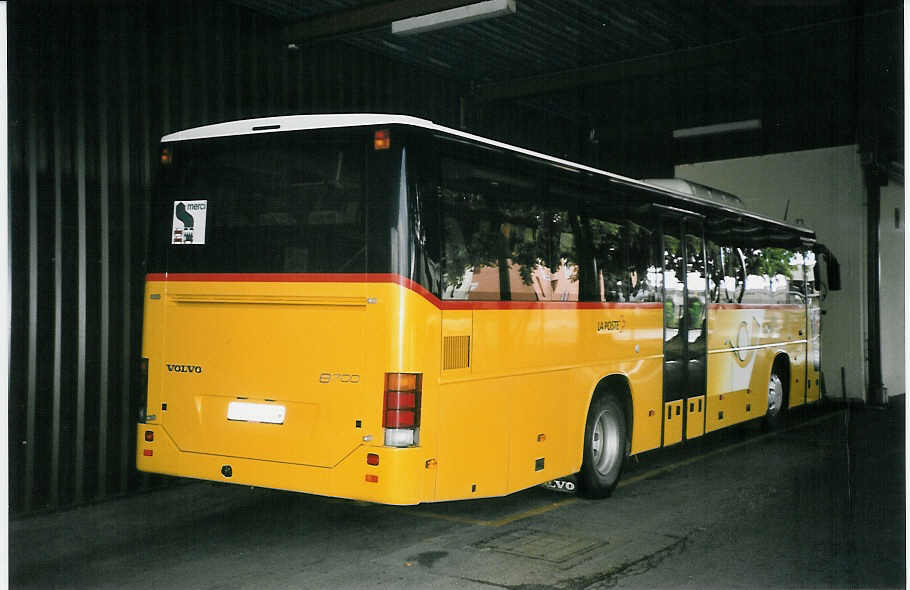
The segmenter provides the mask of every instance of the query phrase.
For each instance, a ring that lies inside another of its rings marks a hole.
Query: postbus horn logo
[[[182,231],[182,241],[185,243],[192,243],[193,239],[193,235],[194,219],[192,215],[187,212],[184,203],[181,202],[177,204],[175,214],[178,219],[183,223],[184,227]],[[181,230],[175,230],[175,233]]]

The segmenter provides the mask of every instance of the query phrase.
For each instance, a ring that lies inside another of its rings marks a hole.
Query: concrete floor
[[[904,400],[900,396],[887,410],[814,408],[799,412],[782,431],[767,435],[752,424],[711,435],[682,447],[646,454],[630,464],[612,499],[591,502],[537,487],[503,498],[399,508],[217,484],[195,483],[76,510],[15,521],[10,524],[10,567],[12,588],[197,588],[201,589],[366,588],[569,588],[904,588],[905,582]]]

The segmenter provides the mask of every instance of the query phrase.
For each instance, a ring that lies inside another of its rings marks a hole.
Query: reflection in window
[[[624,242],[622,238],[622,228],[620,224],[600,219],[590,219],[589,224],[594,257],[594,267],[598,287],[597,291],[600,301],[607,302],[623,302],[627,300],[627,295],[624,258]]]
[[[708,281],[710,301],[717,303],[782,304],[803,303],[806,280],[806,273],[803,269],[805,254],[778,247],[754,248],[741,248],[715,244],[708,241]]]
[[[772,277],[772,293],[775,303],[784,304],[802,303],[805,299],[803,291],[805,287],[803,265],[803,255],[799,252],[793,252],[781,249],[781,258],[786,261],[786,268],[779,271]]]
[[[659,302],[662,282],[659,254],[659,237],[657,232],[631,221],[619,219],[607,220],[599,215],[581,218],[580,225],[590,237],[592,258],[591,263],[595,284],[590,294],[592,299],[604,302]]]
[[[819,295],[818,283],[816,277],[816,257],[814,251],[807,251],[804,255],[804,267],[806,286],[806,292],[810,295]]]
[[[684,291],[682,245],[680,240],[673,235],[664,234],[664,314],[665,340],[669,341],[676,337],[680,328],[680,321],[684,312]]]
[[[495,263],[495,255],[489,251],[488,242],[496,242],[495,236],[491,237],[492,227],[490,220],[481,218],[484,209],[479,206],[479,199],[466,198],[461,195],[454,195],[450,202],[456,203],[455,207],[445,209],[443,217],[444,244],[443,299],[478,300],[500,300],[500,293],[498,267]],[[459,217],[449,213],[452,209],[460,212]],[[471,216],[472,211],[477,217]]]
[[[721,287],[723,294],[723,300],[728,303],[741,303],[744,297],[746,281],[745,265],[743,252],[741,249],[725,246],[721,248],[721,252],[723,267],[723,282]]]
[[[442,185],[439,190],[443,223],[443,297],[447,299],[537,301],[657,302],[661,300],[663,279],[661,263],[659,225],[638,224],[642,211],[633,211],[619,201],[595,194],[580,186],[545,181],[532,173],[502,170],[483,164],[444,158],[442,162]]]
[[[443,186],[439,192],[442,200],[444,244],[443,299],[541,301],[578,301],[579,291],[574,238],[568,223],[568,213],[539,205],[540,188],[526,176],[518,177],[489,167],[453,160],[443,160]]]
[[[764,249],[760,248],[742,248],[746,263],[746,273],[745,290],[742,301],[751,304],[767,304],[773,302],[771,287],[771,277],[769,273],[772,269],[772,259]]]
[[[688,342],[692,343],[703,337],[706,318],[705,301],[705,293],[707,286],[703,249],[703,239],[699,236],[691,234],[686,234],[686,275],[688,299]]]
[[[539,261],[531,274],[531,285],[527,288],[531,295],[525,299],[541,301],[578,301],[578,282],[577,277],[578,269],[577,265],[570,265],[567,259],[563,258],[555,269],[544,265]],[[515,295],[516,291],[515,282],[513,280],[513,299],[516,299]]]
[[[630,293],[629,300],[635,302],[654,302],[659,301],[661,296],[662,274],[660,266],[659,243],[659,235],[657,231],[627,220],[624,225],[625,229],[625,241],[628,247],[628,267]]]
[[[723,261],[721,253],[722,249],[718,244],[708,239],[706,244],[707,256],[706,260],[708,289],[708,303],[717,303],[721,302],[721,289],[724,280],[723,273]]]

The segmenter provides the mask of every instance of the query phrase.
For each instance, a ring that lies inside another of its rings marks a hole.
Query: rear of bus
[[[432,499],[435,475],[430,468],[432,442],[425,427],[434,405],[424,393],[424,374],[438,372],[439,312],[412,281],[416,219],[408,200],[406,127],[365,124],[332,128],[328,117],[293,117],[216,125],[167,136],[163,139],[159,180],[152,207],[149,263],[144,295],[142,410],[138,432],[137,466],[142,471],[405,505]]]

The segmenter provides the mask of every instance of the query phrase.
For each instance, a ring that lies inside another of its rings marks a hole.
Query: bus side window
[[[443,221],[443,298],[475,300],[533,300],[571,297],[571,269],[565,273],[568,285],[555,285],[548,259],[547,244],[553,223],[551,217],[555,214],[539,204],[539,185],[533,176],[508,167],[497,168],[471,161],[443,158],[440,196]]]
[[[501,234],[498,213],[490,204],[490,200],[472,176],[473,168],[471,164],[447,160],[443,160],[442,186],[438,190],[442,221],[442,298],[452,300],[500,300],[500,283],[498,259],[502,249],[504,239]]]
[[[800,276],[802,263],[801,258],[797,258],[793,252],[782,248],[769,248],[765,251],[774,258],[774,264],[771,268],[771,289],[773,302],[777,304],[800,303],[802,298],[794,299],[792,283],[794,278]]]
[[[819,285],[816,275],[816,264],[817,260],[815,254],[812,250],[808,250],[802,253],[804,269],[805,291],[806,295],[810,297],[816,297],[820,295]]]
[[[528,211],[532,212],[537,223],[536,240],[537,245],[533,254],[520,254],[513,248],[514,257],[522,262],[521,274],[523,279],[527,274],[531,279],[535,299],[541,301],[565,301],[574,302],[579,300],[579,271],[575,237],[569,222],[569,214],[565,211],[543,209],[527,204]],[[512,280],[512,299],[517,299],[516,281]]]
[[[723,270],[722,301],[726,303],[732,303],[737,304],[743,301],[745,289],[745,281],[746,277],[743,259],[743,253],[741,249],[727,246],[722,246],[721,251]]]
[[[625,248],[622,225],[602,219],[590,219],[592,247],[596,272],[597,289],[595,293],[599,295],[599,300],[603,302],[624,302],[628,300],[627,293],[624,253]]]
[[[752,302],[768,304],[785,304],[791,302],[799,302],[799,299],[793,301],[791,285],[794,276],[800,276],[801,273],[794,274],[796,269],[801,267],[801,260],[787,249],[776,247],[763,247],[749,250],[747,256],[747,267],[749,271],[749,276],[747,284],[747,291],[751,295]]]
[[[443,216],[443,249],[444,253],[443,290],[443,299],[470,300],[500,300],[500,285],[498,268],[494,253],[484,248],[490,241],[486,238],[496,230],[490,219],[479,218],[469,221],[463,216],[446,211]],[[469,214],[469,209],[460,213]]]
[[[806,275],[804,265],[805,260],[803,252],[790,250],[788,261],[790,276],[788,281],[788,285],[786,297],[786,303],[791,304],[804,304],[806,300]]]
[[[723,260],[721,247],[716,243],[710,239],[706,242],[707,258],[706,262],[707,268],[708,294],[708,303],[720,303],[722,298],[723,284]]]
[[[682,248],[680,240],[671,234],[664,233],[664,270],[664,314],[665,340],[670,341],[678,334],[684,309],[684,285],[683,281],[684,263],[682,256]]]
[[[627,260],[626,264],[629,289],[629,295],[628,300],[632,302],[657,302],[660,298],[662,277],[659,250],[659,233],[653,229],[643,226],[628,220],[624,225],[624,241],[627,245]]]
[[[771,292],[771,279],[767,271],[768,270],[763,259],[763,250],[760,248],[743,248],[742,251],[746,261],[746,266],[745,291],[743,296],[742,303],[754,304],[766,304],[773,303]]]
[[[503,288],[508,290],[510,301],[533,301],[552,298],[552,288],[548,270],[541,262],[541,247],[540,242],[543,238],[542,215],[531,215],[519,217],[516,213],[517,207],[503,212],[503,217],[510,220],[502,224],[501,230],[507,241],[508,247],[505,252],[505,265],[508,270]]]
[[[406,269],[410,278],[426,288],[435,295],[439,295],[441,290],[441,265],[440,258],[441,254],[440,203],[437,181],[419,177],[419,173],[413,174],[418,180],[412,187],[408,209],[413,261],[410,268]]]

